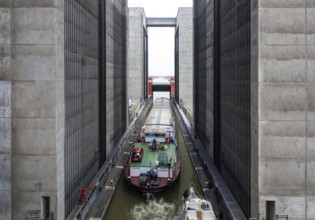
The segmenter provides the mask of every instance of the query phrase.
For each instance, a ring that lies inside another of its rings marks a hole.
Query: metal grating
[[[99,62],[99,117],[99,135],[99,149],[99,157],[100,155],[99,167],[103,166],[102,165],[106,160],[106,104],[106,88],[107,90],[106,83],[106,12],[106,4],[104,0],[99,0],[99,14],[100,18],[99,23]]]
[[[208,118],[210,117],[209,113],[214,112],[213,111],[208,104],[212,101],[207,98],[209,89],[210,83],[207,84],[207,77],[209,77],[209,71],[207,74],[207,59],[211,59],[206,55],[210,53],[208,52],[211,48],[210,44],[207,45],[207,32],[211,27],[207,27],[207,9],[211,5],[207,5],[205,1],[201,1],[195,0],[194,5],[194,19],[195,23],[194,28],[194,43],[195,47],[194,78],[194,85],[195,121],[195,131],[196,135],[202,140],[206,147],[208,146],[210,141],[209,138],[211,134],[207,132],[207,128]]]
[[[114,121],[112,137],[112,141],[113,147],[119,142],[120,138],[126,130],[127,118],[127,96],[126,92],[127,84],[127,73],[126,75],[127,61],[126,57],[127,51],[127,33],[126,24],[127,20],[125,12],[127,2],[124,0],[117,1],[117,0],[108,4],[113,4],[112,8],[113,12],[113,22],[112,26],[113,32],[113,81],[113,103]]]
[[[220,23],[220,0],[215,0],[214,3],[214,116],[215,114],[214,121],[214,162],[220,172],[221,168],[220,159],[221,156],[220,154],[221,144],[221,76],[220,69],[221,57],[220,53],[221,49],[220,40],[220,34],[221,30]]]
[[[65,152],[65,216],[68,216],[78,202],[79,196],[76,189],[80,186],[84,187],[88,186],[99,169],[106,161],[106,145],[107,141],[106,137],[107,119],[106,121],[108,107],[107,102],[108,89],[106,85],[108,78],[106,73],[107,63],[113,64],[114,77],[110,79],[113,84],[113,88],[111,91],[114,97],[112,105],[114,114],[114,123],[112,141],[112,146],[116,145],[126,129],[126,82],[126,13],[127,6],[125,0],[116,1],[96,0],[85,1],[71,0],[65,0],[65,79],[66,119]],[[110,34],[113,40],[112,46],[113,52],[106,47],[106,40]],[[106,49],[109,51],[112,56],[106,55]],[[114,19],[106,20],[109,16]]]
[[[175,40],[175,98],[178,103],[179,103],[179,72],[179,28],[176,29]]]
[[[65,27],[64,31],[65,37],[65,119],[65,147],[64,151],[65,193],[65,216],[68,216],[71,211],[78,203],[78,195],[77,190],[78,186],[87,186],[98,170],[98,138],[98,132],[90,132],[98,130],[98,113],[99,109],[98,102],[98,81],[99,45],[99,0],[84,1],[70,0],[64,0]]]
[[[222,174],[226,182],[246,216],[250,217],[251,204],[250,189],[251,175],[250,168],[251,156],[250,133],[250,61],[250,24],[251,20],[250,11],[250,0],[225,0],[220,2],[219,13],[217,14],[220,23],[220,36],[219,40],[220,50],[220,114],[220,129],[221,134],[220,149],[220,157],[219,161]]]
[[[199,0],[194,0],[194,7],[195,56],[194,79],[195,134],[206,148],[208,154],[212,157],[217,168],[220,172],[237,201],[247,217],[250,216],[251,203],[250,192],[250,160],[250,48],[250,0],[217,0],[213,1]]]
[[[148,98],[148,36],[145,28],[143,28],[143,41],[144,55],[143,59],[144,77],[144,94],[143,96],[146,101]]]

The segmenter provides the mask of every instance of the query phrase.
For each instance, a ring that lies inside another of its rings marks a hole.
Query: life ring
[[[202,203],[201,205],[201,209],[206,209],[207,205],[206,203]]]

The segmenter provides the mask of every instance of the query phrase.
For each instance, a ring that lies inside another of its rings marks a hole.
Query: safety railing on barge
[[[123,148],[127,145],[129,140],[133,134],[138,134],[145,120],[149,110],[152,104],[152,99],[150,98],[141,108],[138,113],[136,118],[132,121],[124,134],[121,138],[116,146],[113,150],[109,158],[100,169],[94,178],[89,187],[90,190],[86,196],[84,203],[75,207],[67,218],[67,220],[83,220],[86,216],[89,210],[100,193],[103,187],[108,179],[110,173],[118,160],[118,158],[121,154]],[[107,211],[105,209],[104,213]]]

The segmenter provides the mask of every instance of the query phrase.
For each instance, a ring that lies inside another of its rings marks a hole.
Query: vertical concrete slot
[[[50,214],[50,197],[44,196],[42,197],[41,198],[41,218],[44,219],[48,219]]]
[[[266,201],[266,220],[275,220],[275,201]]]

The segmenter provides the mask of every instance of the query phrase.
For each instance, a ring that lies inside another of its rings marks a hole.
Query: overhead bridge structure
[[[170,92],[170,94],[172,97],[175,93],[175,81],[174,77],[149,77],[148,84],[148,93],[149,95],[153,95],[153,92]]]
[[[176,27],[176,22],[177,22],[176,18],[147,18],[146,21],[146,26],[149,27]]]

